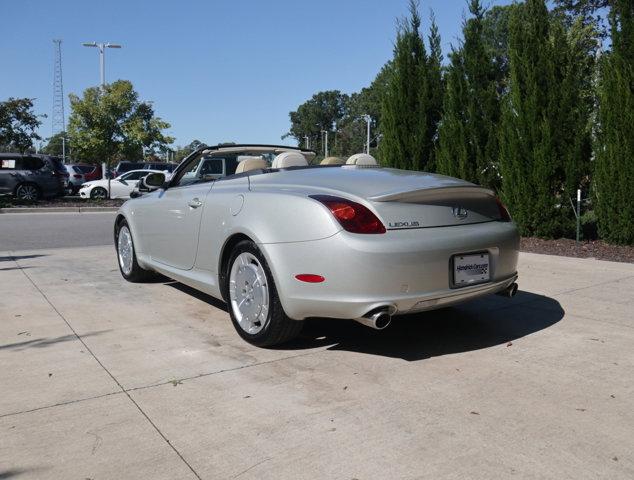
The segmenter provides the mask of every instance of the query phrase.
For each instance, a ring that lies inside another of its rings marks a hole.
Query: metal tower
[[[62,39],[54,39],[54,67],[53,90],[52,132],[54,136],[56,133],[65,132],[64,98],[63,91],[62,71],[61,48]]]

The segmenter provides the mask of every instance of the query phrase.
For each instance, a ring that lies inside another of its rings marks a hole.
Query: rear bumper
[[[290,318],[300,319],[311,317],[358,318],[378,307],[387,307],[394,313],[401,314],[436,309],[501,291],[517,279],[517,262],[519,246],[519,237],[513,223],[489,222],[484,224],[410,230],[390,231],[383,235],[358,235],[341,232],[329,238],[317,241],[260,245],[274,275],[282,304]],[[454,254],[488,251],[490,260],[491,282],[460,288],[453,288],[452,281],[453,275],[451,261]],[[306,283],[295,280],[295,274],[311,273],[323,276],[326,280],[322,283]]]

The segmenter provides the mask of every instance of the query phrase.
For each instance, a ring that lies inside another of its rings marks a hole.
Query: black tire
[[[293,320],[286,315],[280,302],[273,276],[263,255],[255,243],[249,240],[245,240],[240,242],[234,247],[226,267],[223,288],[230,316],[235,329],[242,338],[249,343],[259,347],[270,347],[289,341],[299,335],[303,326],[303,321]],[[238,256],[246,252],[253,255],[260,264],[266,276],[266,285],[268,289],[269,307],[264,326],[259,332],[252,334],[243,329],[238,322],[230,296],[230,274],[232,267]]]
[[[106,189],[102,187],[96,187],[91,190],[90,197],[92,199],[108,199],[108,193]]]
[[[15,197],[20,200],[31,201],[36,201],[40,199],[42,195],[40,188],[36,184],[30,183],[22,183],[16,187],[15,193]]]
[[[130,235],[130,241],[132,248],[132,261],[131,270],[128,272],[125,271],[122,264],[123,263],[120,252],[119,245],[119,239],[121,231],[125,228],[130,233],[130,228],[126,220],[124,220],[116,224],[114,233],[115,247],[117,255],[117,261],[121,275],[129,282],[138,283],[150,280],[155,276],[154,272],[141,268],[137,262],[136,251],[131,234]]]

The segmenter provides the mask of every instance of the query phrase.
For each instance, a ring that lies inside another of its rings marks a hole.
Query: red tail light
[[[318,201],[327,207],[345,230],[352,233],[367,234],[382,234],[387,231],[379,219],[366,207],[358,203],[338,197],[326,195],[313,195],[309,197]]]
[[[73,174],[73,177],[79,179],[83,176],[79,174]]]
[[[495,200],[499,210],[500,216],[500,220],[506,222],[510,222],[513,220],[512,219],[508,210],[506,206],[502,203],[500,199],[496,197]]]

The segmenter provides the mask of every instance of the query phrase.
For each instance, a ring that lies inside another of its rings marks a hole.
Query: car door
[[[122,175],[115,180],[111,182],[111,198],[127,198],[137,185],[140,179],[148,174],[149,172],[145,170],[135,170]]]
[[[180,173],[171,186],[166,190],[162,190],[139,198],[137,221],[143,230],[144,242],[152,259],[153,260],[177,269],[188,270],[193,267],[197,252],[200,223],[207,196],[213,185],[212,179],[197,175],[202,158],[194,158]]]

